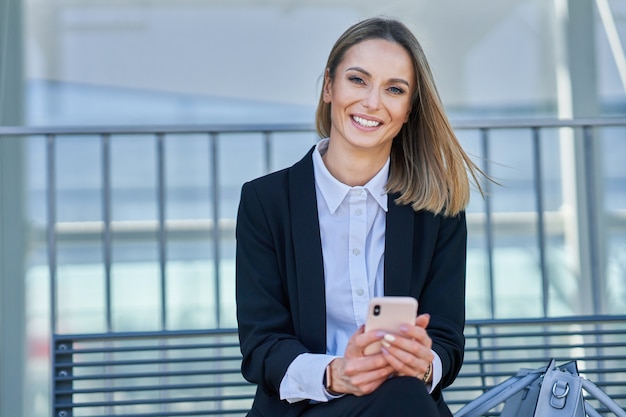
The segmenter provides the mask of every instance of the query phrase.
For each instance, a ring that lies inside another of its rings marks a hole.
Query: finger
[[[362,386],[370,384],[375,382],[381,379],[385,379],[389,377],[395,370],[384,358],[384,366],[376,368],[366,371],[362,371],[351,375],[346,372],[346,375],[352,385],[357,386]],[[382,353],[381,356],[382,359]]]
[[[351,378],[351,377],[370,372],[375,372],[380,371],[380,376],[381,376],[388,372],[392,372],[392,369],[385,369],[389,366],[386,360],[381,353],[367,356],[362,356],[355,358],[346,358],[343,373]],[[369,378],[376,378],[378,375],[374,375]]]
[[[432,340],[428,334],[425,328],[416,325],[414,326],[400,326],[401,336],[404,336],[404,338],[417,341],[420,344],[424,346],[428,349],[432,349]]]
[[[387,361],[399,376],[408,376],[422,378],[426,372],[431,361],[415,357],[403,351],[393,347],[388,348],[383,348],[382,354]]]
[[[359,357],[364,356],[364,352],[367,347],[381,340],[384,336],[385,332],[378,330],[373,330],[373,331],[361,333],[355,333],[351,338],[346,349],[345,357]],[[377,351],[378,349],[374,350]]]
[[[364,333],[364,326],[360,326],[355,333],[352,334],[346,347],[345,357],[355,357],[362,356],[362,346],[363,342],[360,340]]]
[[[372,392],[376,388],[389,377],[394,370],[380,354],[376,358],[372,357],[363,357],[349,360],[343,359],[336,364],[340,366],[334,379],[333,385],[341,392],[350,393],[357,395],[361,395]],[[378,362],[378,365],[372,368],[372,364]]]
[[[418,316],[417,317],[415,321],[415,326],[417,326],[426,329],[428,325],[430,320],[430,316],[427,312]]]
[[[420,359],[429,363],[435,358],[431,350],[432,342],[429,337],[425,344],[415,339],[387,334],[380,343],[399,359],[410,366],[416,361]],[[422,331],[424,329],[417,329]]]

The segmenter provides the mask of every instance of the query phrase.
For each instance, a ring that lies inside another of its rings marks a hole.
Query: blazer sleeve
[[[286,209],[280,210],[283,206],[254,181],[242,187],[241,198],[237,217],[236,236],[236,293],[237,315],[240,343],[243,356],[242,373],[247,380],[259,385],[266,394],[271,395],[278,393],[280,384],[289,365],[298,355],[307,351],[306,347],[296,338],[288,298],[284,256],[285,225],[280,222],[281,217],[287,217]]]
[[[459,372],[463,362],[465,341],[463,333],[465,321],[466,261],[467,233],[465,213],[461,212],[457,217],[438,217],[440,221],[434,245],[426,280],[419,297],[420,305],[420,311],[429,313],[431,317],[428,331],[433,341],[433,350],[438,354],[442,361],[443,370],[442,379],[439,386],[442,389],[452,384]]]

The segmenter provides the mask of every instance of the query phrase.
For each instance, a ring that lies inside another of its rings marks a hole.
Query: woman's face
[[[354,45],[348,50],[336,69],[333,80],[326,73],[323,100],[331,105],[331,127],[330,134],[331,142],[354,151],[381,152],[386,155],[390,153],[392,141],[408,118],[411,108],[411,98],[415,87],[415,75],[412,60],[404,48],[396,43],[381,39],[370,39]]]

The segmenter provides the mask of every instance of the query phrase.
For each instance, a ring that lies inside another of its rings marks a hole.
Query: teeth
[[[353,116],[353,120],[354,120],[359,124],[365,127],[375,127],[381,124],[380,123],[380,122],[368,120],[357,116]]]

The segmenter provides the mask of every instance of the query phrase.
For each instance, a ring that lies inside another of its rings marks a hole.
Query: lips
[[[352,118],[355,122],[361,126],[369,128],[378,127],[381,123],[382,122],[366,119],[365,118],[358,116],[352,116]]]

